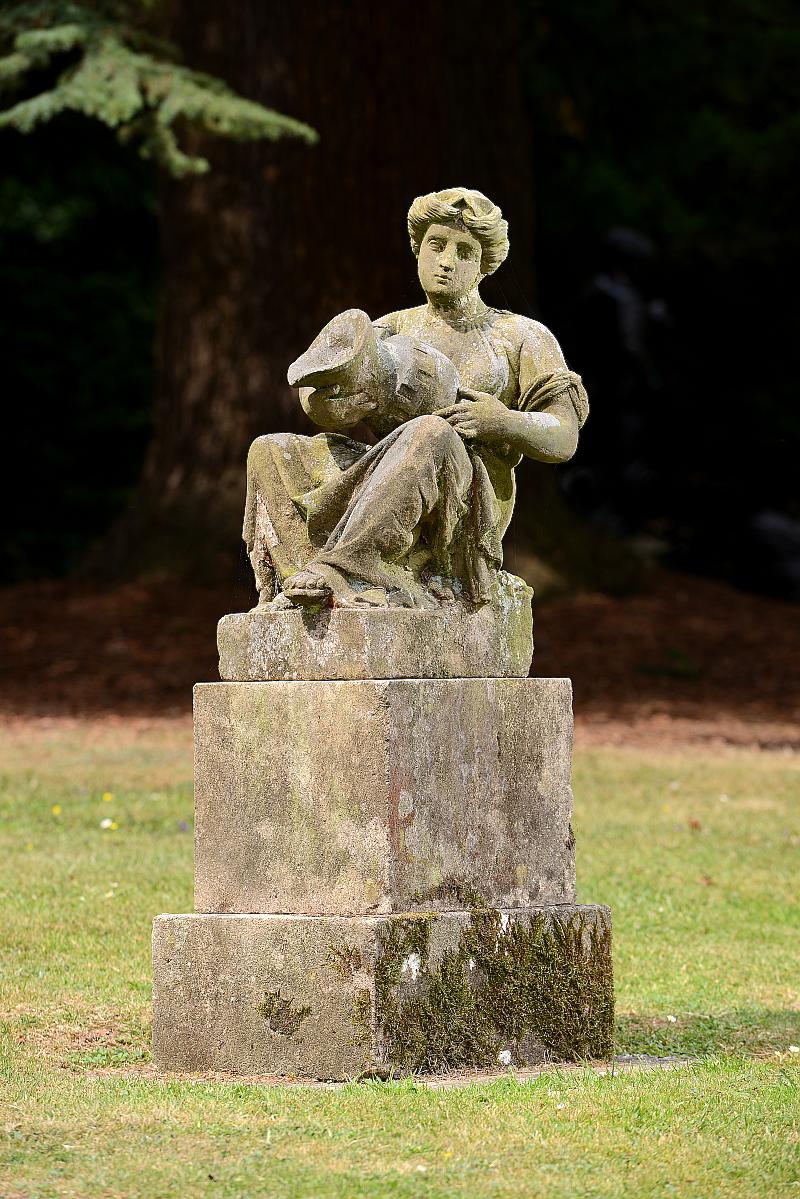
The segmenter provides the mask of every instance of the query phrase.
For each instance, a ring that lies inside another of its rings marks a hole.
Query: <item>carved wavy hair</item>
[[[501,209],[479,191],[463,188],[453,188],[417,197],[411,205],[408,215],[408,227],[411,244],[415,256],[419,255],[421,243],[429,226],[435,223],[456,226],[469,232],[479,241],[482,250],[480,269],[483,276],[493,273],[504,261],[509,251],[508,224],[502,216]]]

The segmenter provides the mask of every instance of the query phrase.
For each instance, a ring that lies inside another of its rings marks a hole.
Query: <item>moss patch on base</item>
[[[524,1065],[537,1056],[568,1061],[611,1057],[613,1049],[614,1002],[610,928],[601,912],[593,920],[581,912],[568,916],[537,914],[517,920],[493,909],[473,910],[456,947],[446,949],[437,965],[432,965],[430,949],[435,912],[390,922],[375,967],[377,1031],[387,1063],[407,1071],[432,1072],[497,1065],[499,1052],[508,1052],[508,1064]],[[402,995],[410,962],[421,984],[415,993]]]
[[[285,1036],[293,1036],[298,1032],[303,1022],[311,1015],[312,1009],[307,1005],[297,1005],[293,999],[282,997],[279,990],[274,992],[267,992],[262,1003],[258,1006],[258,1011],[266,1020],[272,1031]]]

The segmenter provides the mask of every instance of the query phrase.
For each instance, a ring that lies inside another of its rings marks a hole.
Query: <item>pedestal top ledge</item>
[[[218,624],[219,673],[224,681],[256,681],[490,677],[528,677],[533,653],[531,604],[532,590],[515,576],[503,572],[495,601],[471,611],[458,604],[437,609],[327,608],[312,612],[301,609],[274,610],[266,607],[224,616]]]

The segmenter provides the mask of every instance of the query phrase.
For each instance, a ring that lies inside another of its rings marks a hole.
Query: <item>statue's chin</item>
[[[455,290],[446,284],[442,285],[434,283],[430,288],[426,290],[426,295],[429,301],[436,305],[457,311],[468,304],[470,293]]]
[[[437,299],[447,299],[453,302],[457,302],[463,298],[446,285],[440,285],[434,284],[425,291],[429,298],[433,297]]]

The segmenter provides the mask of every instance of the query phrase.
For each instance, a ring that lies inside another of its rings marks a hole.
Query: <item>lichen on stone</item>
[[[456,945],[445,950],[435,967],[429,951],[435,912],[389,922],[376,965],[376,1025],[384,1059],[405,1071],[432,1072],[496,1065],[499,1050],[508,1050],[515,1065],[523,1065],[537,1046],[551,1059],[568,1061],[610,1057],[613,1051],[613,986],[610,930],[601,915],[590,921],[582,912],[567,916],[538,914],[503,924],[501,911],[475,908]],[[412,954],[419,955],[422,986],[415,993],[402,995],[403,966]]]

